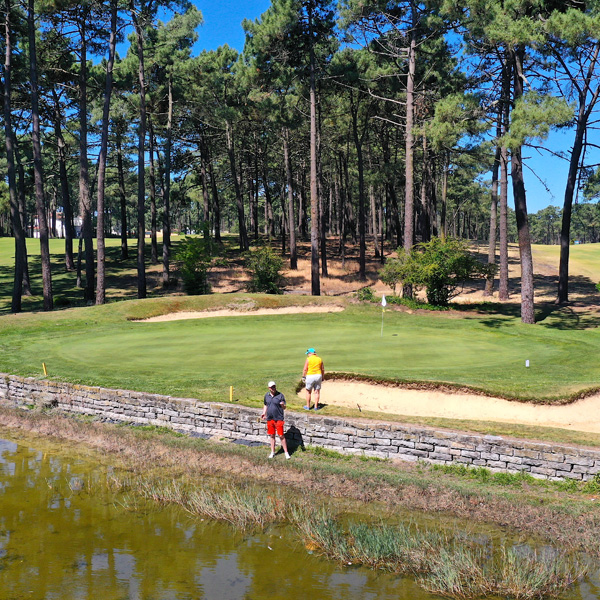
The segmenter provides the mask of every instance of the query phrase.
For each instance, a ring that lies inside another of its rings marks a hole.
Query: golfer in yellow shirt
[[[324,365],[322,359],[317,356],[314,348],[309,348],[306,352],[307,358],[304,366],[303,375],[305,379],[305,383],[307,395],[307,405],[303,408],[311,411],[311,399],[312,393],[314,390],[314,411],[319,410],[320,393],[322,381],[324,377]]]

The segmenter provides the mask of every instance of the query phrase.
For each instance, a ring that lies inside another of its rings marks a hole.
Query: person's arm
[[[321,371],[322,377],[324,380],[325,373],[324,364],[322,361],[321,366]]]
[[[309,363],[307,358],[305,362],[304,368],[303,371],[303,375],[301,376],[305,377],[307,373]]]
[[[285,398],[283,394],[281,394],[281,399],[280,404],[285,410],[286,406],[286,402]]]
[[[265,419],[266,417],[267,406],[266,403],[266,399],[265,397],[263,410],[261,415],[261,419]]]

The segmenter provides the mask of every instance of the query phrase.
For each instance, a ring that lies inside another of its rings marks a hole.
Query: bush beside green
[[[248,252],[245,258],[245,265],[246,269],[250,275],[250,281],[248,285],[248,291],[253,292],[262,292],[270,294],[281,294],[283,260],[272,248],[265,246],[249,252]]]
[[[179,266],[184,289],[189,295],[201,295],[210,293],[211,288],[207,278],[211,263],[211,257],[212,249],[210,240],[196,237],[185,237],[179,244],[176,250],[175,258]]]
[[[487,277],[496,266],[481,263],[469,253],[466,241],[450,238],[444,240],[434,237],[431,241],[418,244],[408,253],[403,248],[398,248],[398,258],[390,258],[380,273],[381,280],[391,287],[395,296],[397,284],[409,285],[416,289],[425,288],[429,304],[436,306],[447,306],[451,298],[458,294],[462,285],[470,279],[478,277]]]
[[[365,302],[373,302],[378,301],[373,290],[371,287],[365,287],[358,290],[355,294],[356,298],[360,301]]]

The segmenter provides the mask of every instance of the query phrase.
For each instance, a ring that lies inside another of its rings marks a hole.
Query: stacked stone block
[[[511,439],[499,436],[469,434],[434,428],[364,420],[335,418],[313,413],[295,413],[289,410],[286,414],[287,437],[291,446],[316,445],[346,453],[409,461],[422,460],[439,464],[461,464],[484,467],[497,471],[515,472],[524,471],[537,478],[588,480],[600,472],[600,450],[563,445]],[[266,442],[265,424],[260,419],[261,410],[225,403],[208,402],[133,391],[109,389],[0,374],[0,403],[12,407],[34,407],[92,416],[114,422],[163,426],[188,434],[244,441],[249,443]]]

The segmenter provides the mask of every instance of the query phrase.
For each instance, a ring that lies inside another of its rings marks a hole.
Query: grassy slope
[[[570,273],[579,275],[590,278],[594,282],[600,281],[600,244],[580,244],[570,246],[569,259]],[[548,264],[554,265],[558,271],[560,256],[560,247],[556,245],[549,246],[545,245],[535,245],[533,248],[535,262],[544,262]]]

